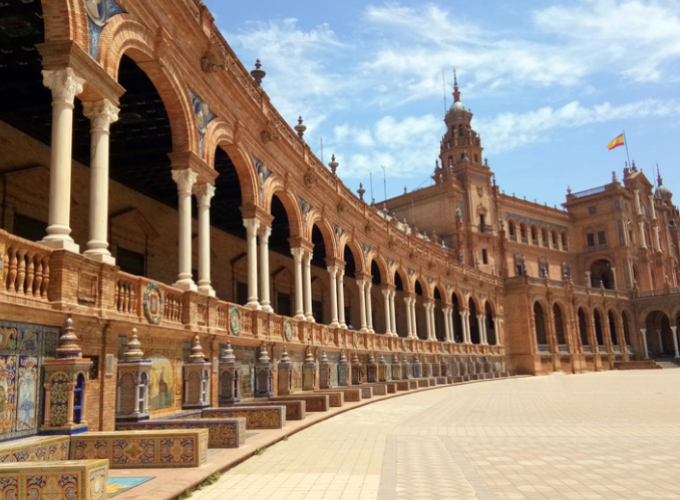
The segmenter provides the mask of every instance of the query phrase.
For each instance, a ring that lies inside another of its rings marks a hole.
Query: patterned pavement
[[[680,369],[599,373],[500,380],[431,390],[375,403],[340,415],[301,432],[228,471],[216,484],[194,493],[191,500],[300,499],[487,499],[680,499]]]

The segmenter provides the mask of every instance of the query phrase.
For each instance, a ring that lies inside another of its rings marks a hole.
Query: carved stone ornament
[[[261,132],[261,138],[262,140],[265,144],[269,142],[275,141],[280,139],[280,135],[271,132],[266,130],[265,130]]]
[[[65,101],[66,103],[73,104],[75,96],[82,93],[85,80],[76,76],[73,68],[66,68],[61,70],[43,70],[43,84],[52,91],[53,101]]]
[[[367,224],[364,229],[366,234],[371,234],[369,233],[373,232],[373,226],[372,228],[371,224]]]
[[[304,174],[303,180],[306,187],[311,188],[313,184],[313,176],[311,168],[309,168],[305,175]]]
[[[172,178],[176,183],[178,187],[178,192],[191,195],[192,193],[193,187],[197,180],[198,174],[192,170],[187,168],[188,169],[176,170],[172,170]]]
[[[388,242],[388,247],[391,249],[393,249],[397,247],[397,243],[392,237]]]
[[[484,191],[483,187],[479,186],[477,188],[477,192],[479,197],[482,197],[484,193]]]
[[[198,207],[203,207],[210,208],[211,200],[215,193],[215,186],[205,183],[194,185],[193,192],[196,197]]]
[[[347,208],[346,205],[345,201],[342,199],[341,200],[337,206],[337,209],[339,213],[341,213],[345,212],[346,208]]]
[[[119,108],[107,99],[94,102],[83,102],[83,112],[86,117],[90,119],[91,123],[91,129],[96,131],[107,132],[110,130],[110,124],[116,122],[119,117]]]

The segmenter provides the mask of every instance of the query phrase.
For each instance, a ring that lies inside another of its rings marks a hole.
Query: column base
[[[305,315],[305,320],[311,323],[316,323],[316,322],[313,316],[311,315]]]
[[[216,297],[216,293],[214,289],[213,289],[211,285],[202,285],[198,287],[198,292],[209,297]]]
[[[341,325],[336,321],[334,322],[332,322],[329,326],[333,328],[341,328]]]
[[[44,239],[40,241],[40,244],[44,245],[56,250],[65,250],[74,253],[79,254],[80,252],[79,245],[74,242],[73,239],[68,236],[65,238],[61,236],[53,236],[48,235]]]
[[[348,329],[347,324],[345,323],[341,323],[340,326],[341,329],[346,330]]]
[[[261,310],[264,312],[269,313],[273,313],[274,311],[270,304],[262,304],[261,306]]]
[[[254,310],[260,310],[261,308],[261,306],[257,300],[251,300],[244,306],[247,308]]]
[[[116,259],[107,251],[104,253],[97,251],[86,250],[83,255],[87,258],[94,261],[114,266],[116,265]]]
[[[173,287],[178,288],[185,291],[197,291],[197,286],[190,277],[187,279],[182,279],[173,284]]]
[[[300,321],[306,321],[306,315],[305,317],[304,313],[297,313],[294,317],[293,319]]]

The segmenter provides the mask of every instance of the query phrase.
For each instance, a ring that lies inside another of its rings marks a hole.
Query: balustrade
[[[43,246],[2,232],[7,244],[6,255],[3,256],[3,267],[5,271],[2,291],[17,296],[47,301],[50,278],[50,259],[52,250]]]

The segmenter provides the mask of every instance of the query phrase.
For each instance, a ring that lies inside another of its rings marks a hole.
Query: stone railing
[[[665,287],[667,288],[641,291],[635,290],[633,294],[635,298],[641,298],[658,297],[670,295],[680,294],[680,287]]]
[[[150,283],[156,283],[149,279],[133,275],[119,271],[116,276],[116,283],[114,296],[113,309],[120,314],[135,316],[141,319],[144,315],[144,294],[145,290]],[[182,324],[183,320],[183,291],[163,284],[158,284],[158,287],[162,293],[163,299],[163,320],[173,323]]]
[[[13,296],[42,301],[47,301],[50,279],[50,261],[52,250],[42,245],[12,235],[0,229],[0,251],[2,251],[2,269],[0,273],[2,277],[2,285],[0,292],[8,294]]]

